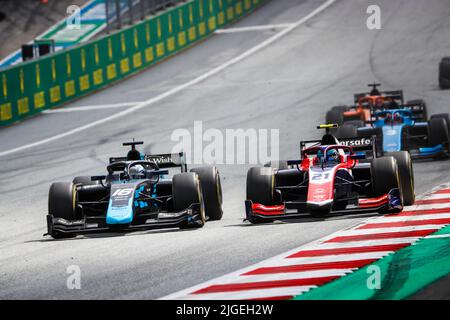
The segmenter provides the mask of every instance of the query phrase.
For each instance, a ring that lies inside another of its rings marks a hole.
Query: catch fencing
[[[183,2],[143,21],[90,42],[5,69],[0,72],[0,126],[4,126],[75,99],[109,85],[144,69],[186,48],[211,34],[217,29],[233,22],[252,11],[267,0],[193,0]]]

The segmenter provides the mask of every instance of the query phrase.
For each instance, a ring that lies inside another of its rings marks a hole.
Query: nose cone
[[[106,223],[114,225],[115,224],[128,224],[132,222],[133,215],[131,206],[128,206],[124,207],[120,207],[116,208],[112,207],[108,208],[107,216],[106,219]]]

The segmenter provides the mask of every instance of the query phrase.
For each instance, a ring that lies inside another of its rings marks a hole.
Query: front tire
[[[450,138],[448,126],[446,121],[443,117],[438,118],[434,117],[428,121],[428,141],[430,148],[441,144],[445,147],[449,148],[449,142]]]
[[[409,205],[413,205],[415,201],[414,180],[414,176],[411,157],[408,151],[400,151],[396,152],[391,152],[386,155],[391,156],[396,159],[399,171],[399,177],[402,191],[403,195],[403,204],[408,206]]]
[[[192,221],[187,223],[180,226],[181,229],[194,228],[200,228],[204,226],[205,222],[205,212],[204,203],[201,190],[199,179],[197,173],[181,173],[173,176],[172,183],[173,206],[175,212],[179,212],[184,210],[188,208],[193,204],[198,203],[200,204],[200,211],[196,221]]]
[[[432,115],[430,119],[439,118],[443,118],[445,121],[446,122],[449,134],[450,134],[450,118],[448,113],[439,113],[441,114],[436,114]]]
[[[190,172],[196,173],[199,178],[205,205],[205,213],[211,221],[217,220],[221,220],[223,215],[222,202],[222,190],[219,172],[217,168],[213,166],[205,167],[195,168],[191,169]]]
[[[382,157],[373,159],[371,164],[372,186],[373,192],[375,197],[380,197],[388,193],[393,189],[399,189],[401,198],[403,204],[403,198],[398,167],[397,162],[394,157]],[[385,210],[380,210],[380,213],[385,213]]]
[[[99,183],[96,181],[92,181],[90,176],[78,176],[74,178],[72,182],[75,186],[77,184],[88,185],[95,185]]]
[[[439,83],[440,89],[450,89],[450,57],[446,57],[448,58],[443,58],[439,66]]]
[[[61,218],[70,221],[76,220],[75,201],[76,203],[76,191],[73,183],[67,182],[57,182],[52,184],[49,191],[48,204],[48,213],[54,218]],[[75,234],[68,234],[51,230],[50,234],[53,238],[58,239],[75,237]]]
[[[273,168],[263,167],[254,167],[250,168],[247,174],[246,197],[247,200],[250,200],[254,203],[270,206],[275,204],[274,195],[275,176],[274,173]],[[268,219],[263,219],[256,217],[254,217],[249,221],[254,224],[271,222],[274,220]]]

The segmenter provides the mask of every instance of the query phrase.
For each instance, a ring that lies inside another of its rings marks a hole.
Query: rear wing
[[[401,90],[396,90],[394,91],[386,91],[380,92],[381,94],[382,95],[393,100],[395,100],[399,101],[402,106],[404,103],[404,98],[403,91]],[[356,104],[358,103],[360,98],[364,97],[370,94],[371,93],[365,92],[367,93],[362,93],[354,94],[354,103]]]
[[[413,119],[416,120],[427,121],[427,117],[426,108],[424,104],[420,103],[417,103],[413,104],[403,105],[399,108],[401,109],[405,109],[413,111],[412,112]]]
[[[375,158],[377,154],[376,151],[376,136],[366,137],[344,138],[338,139],[339,144],[347,146],[352,147],[353,151],[360,153],[364,153],[367,159],[371,159]],[[316,146],[321,145],[321,140],[311,140],[307,141],[300,141],[301,159],[303,156],[303,150],[312,147]]]
[[[144,158],[148,161],[153,162],[158,165],[159,168],[172,168],[179,167],[181,168],[181,172],[187,172],[187,165],[185,159],[185,153],[183,152],[179,152],[181,153],[167,154],[145,155]]]
[[[164,154],[144,155],[142,160],[150,161],[158,165],[159,168],[173,168],[180,167],[182,172],[187,172],[187,165],[185,159],[185,155],[184,151],[179,153],[169,154]],[[117,162],[123,161],[127,161],[127,157],[111,157],[109,160],[110,164]]]
[[[364,153],[366,155],[366,159],[372,159],[376,157],[376,136],[373,136],[369,137],[365,137],[347,138],[343,138],[339,139],[339,144],[344,145],[352,147],[353,151],[360,153]]]

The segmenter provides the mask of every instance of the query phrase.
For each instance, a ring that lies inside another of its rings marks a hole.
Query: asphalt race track
[[[450,91],[438,90],[438,64],[441,58],[450,54],[450,0],[379,0],[382,16],[382,30],[368,30],[366,25],[368,1],[337,0],[334,4],[281,38],[246,58],[201,82],[137,111],[68,136],[0,156],[0,299],[151,299],[158,298],[255,263],[352,225],[364,219],[368,215],[356,215],[319,219],[308,218],[292,222],[253,226],[243,222],[247,165],[220,165],[224,194],[224,218],[220,221],[207,223],[205,228],[193,231],[163,230],[123,234],[93,235],[58,241],[42,236],[46,231],[47,194],[51,182],[70,181],[74,176],[101,174],[109,157],[125,154],[120,142],[134,138],[144,140],[146,152],[162,153],[170,151],[174,143],[169,137],[176,128],[192,129],[195,120],[202,120],[204,128],[280,129],[280,158],[296,158],[299,140],[320,137],[314,126],[324,120],[325,110],[334,105],[352,102],[353,93],[366,90],[369,82],[382,82],[384,89],[404,89],[406,99],[423,98],[428,102],[429,114],[447,112],[450,108]],[[196,78],[236,57],[273,36],[282,29],[272,29],[218,34],[172,59],[116,85],[68,105],[64,109],[77,107],[146,101]],[[124,110],[130,106],[82,111],[48,113],[0,130],[0,153],[70,131]],[[324,0],[274,0],[232,27],[295,23],[320,6]],[[414,163],[416,192],[420,194],[441,183],[450,181],[450,161]],[[68,290],[66,268],[77,264],[81,269],[82,290]]]

